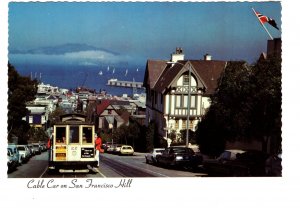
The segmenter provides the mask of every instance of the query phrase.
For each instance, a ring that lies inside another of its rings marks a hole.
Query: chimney
[[[207,61],[208,61],[212,60],[212,56],[208,54],[205,54],[204,56],[204,60]]]
[[[171,60],[172,62],[176,62],[180,60],[184,60],[184,56],[182,48],[178,47],[177,47],[175,52],[171,54]]]

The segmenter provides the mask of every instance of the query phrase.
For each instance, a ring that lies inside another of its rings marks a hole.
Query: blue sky
[[[60,56],[40,54],[9,54],[10,60],[26,62],[33,61],[46,61],[57,62],[62,58],[64,63],[73,58],[73,61],[84,60],[87,65],[106,60],[145,64],[147,59],[168,59],[176,47],[182,47],[187,59],[202,59],[204,54],[209,53],[215,60],[246,60],[251,63],[255,61],[261,52],[266,51],[266,46],[269,36],[262,27],[253,13],[252,8],[269,17],[274,18],[277,24],[281,29],[281,2],[227,2],[208,3],[200,2],[188,3],[173,2],[139,3],[119,3],[115,2],[105,3],[90,3],[86,2],[76,3],[48,3],[44,2],[40,3],[32,2],[18,3],[10,2],[8,15],[9,31],[9,51],[19,50],[23,51],[47,47],[54,47],[69,43],[84,44],[118,53],[115,55],[102,50],[87,50]],[[273,37],[281,37],[281,32],[266,23],[265,25]]]

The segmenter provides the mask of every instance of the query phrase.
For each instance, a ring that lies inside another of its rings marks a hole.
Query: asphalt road
[[[199,177],[206,176],[206,173],[196,172],[192,172],[184,170],[174,169],[169,169],[149,164],[146,164],[145,160],[144,153],[135,153],[134,156],[121,156],[107,153],[101,154],[101,162],[99,168],[91,168],[83,172],[77,172],[51,173],[48,169],[48,152],[46,151],[39,155],[32,157],[28,162],[23,164],[16,169],[12,172],[8,173],[8,178],[109,178],[120,177],[118,178],[127,177]]]

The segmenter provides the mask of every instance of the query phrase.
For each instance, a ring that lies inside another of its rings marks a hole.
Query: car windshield
[[[18,147],[19,152],[20,151],[24,151],[25,149],[25,147]]]
[[[186,149],[184,148],[173,148],[174,153],[180,154],[187,153]]]
[[[156,153],[161,153],[165,150],[155,150]]]
[[[125,146],[121,148],[125,149],[131,149],[131,147],[127,146]]]
[[[231,152],[227,151],[224,152],[220,155],[218,159],[223,159],[221,160],[225,159],[223,160],[229,160],[231,157]]]

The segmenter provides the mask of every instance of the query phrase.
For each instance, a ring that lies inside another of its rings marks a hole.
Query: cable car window
[[[82,132],[82,143],[91,143],[93,142],[92,135],[92,131],[93,131],[92,127],[83,127]]]
[[[66,127],[56,127],[56,143],[66,143]]]
[[[77,126],[70,126],[70,139],[69,143],[79,143],[79,127]]]

